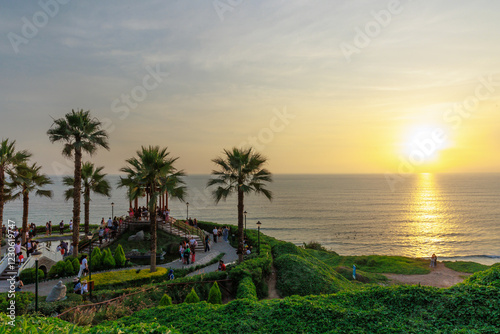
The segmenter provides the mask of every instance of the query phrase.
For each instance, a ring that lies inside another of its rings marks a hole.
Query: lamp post
[[[188,220],[189,214],[188,216],[189,211],[188,207],[189,209],[189,202],[186,203],[187,209],[186,220]]]
[[[245,236],[246,234],[246,227],[247,215],[247,211],[244,211],[245,221]]]
[[[111,203],[112,209],[112,215],[111,216],[114,221],[114,202]]]
[[[258,232],[258,253],[260,256],[260,232],[261,222],[259,221],[257,222]]]

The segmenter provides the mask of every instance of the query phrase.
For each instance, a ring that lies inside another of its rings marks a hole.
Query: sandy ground
[[[443,263],[438,262],[437,267],[435,268],[431,268],[431,273],[424,275],[412,275],[390,274],[383,274],[394,283],[399,284],[417,285],[418,284],[426,286],[431,286],[445,288],[454,285],[463,281],[465,277],[472,274],[458,272],[445,267]]]

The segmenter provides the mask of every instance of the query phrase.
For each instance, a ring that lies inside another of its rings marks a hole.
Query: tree
[[[188,304],[191,303],[196,303],[200,302],[200,298],[199,297],[196,293],[193,287],[190,292],[186,297],[186,298],[184,302]]]
[[[169,295],[165,294],[164,294],[159,303],[159,306],[167,306],[172,305],[172,299]]]
[[[109,149],[107,132],[101,128],[101,122],[97,119],[90,116],[90,111],[86,111],[80,110],[76,111],[72,110],[72,112],[66,114],[64,118],[56,119],[47,133],[51,142],[63,142],[64,146],[62,154],[68,157],[74,157],[73,214],[73,255],[77,257],[78,251],[80,216],[81,182],[82,156],[84,152],[89,153],[90,155],[94,154],[98,147]]]
[[[0,241],[2,237],[3,217],[4,206],[9,197],[9,192],[6,188],[6,173],[10,170],[16,165],[21,163],[30,157],[32,154],[25,150],[17,152],[15,148],[15,140],[11,141],[8,139],[3,139],[0,145]]]
[[[126,257],[122,246],[120,243],[116,249],[115,248],[114,256],[115,262],[117,267],[121,267],[125,266],[126,262]]]
[[[14,169],[9,171],[9,175],[11,179],[9,186],[13,189],[12,198],[16,199],[21,197],[23,201],[23,213],[22,224],[23,232],[21,236],[23,245],[26,241],[24,232],[27,231],[28,225],[29,203],[30,194],[35,192],[35,196],[52,198],[53,194],[52,190],[41,189],[45,186],[53,183],[48,176],[40,172],[42,166],[39,166],[35,163],[30,166],[29,167],[25,161],[23,163],[16,165]]]
[[[260,154],[255,152],[252,148],[246,149],[233,148],[232,150],[224,150],[224,156],[211,160],[217,165],[218,169],[212,171],[213,178],[207,183],[207,187],[216,186],[212,192],[216,205],[221,199],[225,200],[233,193],[237,193],[238,229],[238,255],[240,264],[243,260],[244,250],[244,231],[243,227],[244,195],[251,193],[262,194],[272,201],[272,192],[265,188],[267,182],[272,182],[272,174],[266,169],[262,167],[268,160]]]
[[[222,297],[220,289],[217,282],[214,282],[209,292],[208,299],[208,303],[213,304],[222,304]]]
[[[127,187],[130,201],[140,197],[145,193],[149,194],[148,210],[150,214],[151,252],[151,259],[150,272],[156,272],[157,227],[156,215],[158,198],[167,190],[171,197],[184,201],[186,189],[185,184],[181,177],[185,176],[184,171],[175,169],[174,165],[178,158],[170,158],[166,148],[161,149],[157,146],[143,147],[137,153],[137,157],[126,160],[128,166],[121,168],[120,171],[125,173],[127,177],[120,177],[119,187]]]
[[[90,196],[91,192],[101,195],[110,197],[111,185],[105,178],[107,174],[101,173],[104,167],[95,167],[93,163],[87,162],[82,163],[81,178],[82,193],[84,200],[84,223],[85,235],[89,234],[89,229],[90,203],[91,199]],[[67,201],[71,198],[73,198],[74,190],[74,177],[68,176],[63,177],[63,184],[70,187],[70,188],[65,191],[65,200]]]

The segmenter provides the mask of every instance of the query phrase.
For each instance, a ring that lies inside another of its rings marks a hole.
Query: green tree
[[[91,257],[91,270],[93,271],[100,270],[102,267],[102,263],[103,255],[99,247],[95,247],[92,252]]]
[[[143,147],[137,153],[137,157],[126,160],[128,166],[121,168],[121,172],[125,172],[126,177],[120,177],[119,187],[127,187],[130,201],[140,197],[145,193],[149,194],[148,210],[150,214],[151,250],[151,258],[150,271],[155,273],[156,269],[157,233],[157,224],[156,215],[158,198],[167,190],[171,197],[184,201],[186,189],[185,184],[181,177],[185,176],[184,172],[176,169],[174,165],[178,158],[170,158],[166,148],[161,149],[157,146]]]
[[[190,292],[187,296],[185,300],[185,303],[198,303],[200,300],[199,296],[196,293],[193,287]]]
[[[119,244],[114,253],[114,257],[116,264],[117,267],[122,267],[125,265],[126,261],[125,253],[124,252],[123,247]]]
[[[6,178],[7,172],[30,157],[32,154],[25,150],[21,151],[16,151],[15,146],[15,140],[11,141],[8,139],[3,139],[0,144],[0,241],[2,238],[3,216],[4,206],[6,202],[10,199],[10,195],[9,191],[6,186]]]
[[[172,299],[169,295],[165,294],[164,294],[159,303],[159,306],[167,306],[172,305]]]
[[[102,262],[102,266],[105,268],[114,268],[116,265],[115,259],[113,257],[110,249],[108,248],[106,249],[104,249],[103,253]]]
[[[208,303],[215,304],[222,304],[222,297],[220,289],[217,282],[214,282],[209,292],[208,299]]]
[[[22,162],[9,171],[9,176],[11,180],[9,184],[13,192],[12,197],[13,199],[22,198],[23,202],[23,212],[22,225],[23,231],[27,230],[28,226],[29,204],[30,194],[34,192],[35,196],[52,198],[53,194],[52,190],[41,189],[45,186],[53,183],[47,175],[41,173],[41,166],[39,166],[35,163],[30,166],[28,166],[26,162]],[[22,233],[21,236],[23,245],[26,242],[25,237],[26,233]]]
[[[73,215],[73,255],[77,257],[78,253],[80,217],[81,181],[82,155],[85,151],[91,155],[94,154],[98,147],[102,147],[109,149],[107,132],[101,128],[102,124],[98,119],[91,117],[90,112],[81,110],[76,111],[72,110],[72,112],[66,114],[64,118],[56,119],[47,133],[51,142],[64,142],[64,147],[62,152],[64,156],[70,157],[74,156]]]
[[[111,185],[105,178],[107,174],[102,173],[103,167],[95,167],[93,163],[87,162],[83,162],[81,170],[81,179],[82,193],[84,200],[84,223],[85,235],[89,234],[89,224],[91,192],[97,194],[110,197]],[[74,190],[74,177],[68,176],[63,177],[63,184],[70,187],[70,188],[65,191],[65,200],[67,201],[71,198],[73,198]]]
[[[237,193],[238,229],[238,255],[240,264],[243,260],[244,250],[244,227],[243,229],[244,196],[251,193],[262,194],[270,200],[272,200],[272,193],[266,187],[266,183],[272,182],[272,174],[266,169],[262,167],[268,160],[260,154],[255,152],[252,148],[246,149],[233,148],[232,150],[224,150],[224,156],[211,160],[217,165],[218,169],[212,172],[213,178],[208,182],[207,187],[215,186],[215,188],[212,192],[216,205],[221,199],[225,200],[233,193]]]

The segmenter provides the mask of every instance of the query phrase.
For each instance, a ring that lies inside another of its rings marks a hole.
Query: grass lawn
[[[135,280],[142,278],[160,276],[167,274],[167,269],[162,267],[158,267],[156,272],[150,273],[149,269],[136,270],[136,269],[106,272],[92,275],[92,279],[96,286],[103,284],[109,284],[124,283],[128,281]]]
[[[467,273],[474,273],[480,271],[486,270],[490,268],[490,266],[484,265],[479,263],[466,261],[444,261],[445,266],[450,269],[460,272]]]
[[[370,273],[391,273],[408,275],[421,274],[427,274],[430,272],[429,265],[429,260],[396,256],[382,256],[378,255],[358,256],[339,256],[334,253],[311,250],[305,250],[320,260],[333,267],[343,267],[352,268],[353,264],[355,264],[358,270]]]

